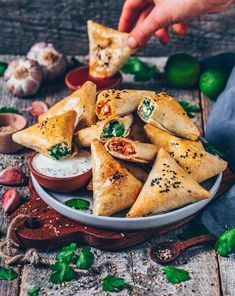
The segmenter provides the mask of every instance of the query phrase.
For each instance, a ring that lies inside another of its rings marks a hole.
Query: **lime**
[[[223,90],[225,88],[228,77],[228,73],[225,69],[221,68],[212,68],[204,71],[201,76],[199,82],[199,86],[202,93],[207,97],[213,100],[215,100]]]
[[[169,84],[169,85],[180,88],[187,88],[192,86],[195,85],[198,80],[200,71],[200,66],[198,60],[193,57],[187,54],[176,54],[168,58],[166,65],[165,70],[166,79]]]

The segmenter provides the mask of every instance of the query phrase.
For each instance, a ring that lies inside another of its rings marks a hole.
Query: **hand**
[[[179,35],[184,35],[187,29],[185,23],[186,22],[201,15],[211,13],[218,13],[224,11],[232,2],[232,0],[126,0],[122,12],[119,22],[118,30],[131,33],[128,39],[128,46],[131,48],[136,48],[145,45],[150,37],[155,34],[164,45],[170,41],[168,31],[168,26],[172,25],[173,31]]]

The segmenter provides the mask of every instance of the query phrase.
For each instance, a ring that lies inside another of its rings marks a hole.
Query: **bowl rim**
[[[28,160],[28,164],[29,168],[33,175],[35,174],[35,175],[40,177],[49,181],[68,181],[73,180],[77,178],[82,178],[80,177],[86,176],[87,173],[91,173],[92,169],[92,167],[84,173],[79,175],[68,177],[53,177],[47,176],[39,172],[33,167],[32,162],[34,157],[38,154],[41,154],[37,152],[34,152],[30,157]],[[91,153],[89,152],[88,152],[89,154]]]
[[[12,116],[10,117],[15,116],[20,118],[24,121],[22,126],[21,128],[17,128],[17,130],[12,132],[0,132],[0,136],[1,135],[5,134],[12,135],[17,132],[20,131],[25,128],[27,124],[27,120],[26,117],[20,114],[16,113],[2,113],[1,112],[0,117],[8,116]]]

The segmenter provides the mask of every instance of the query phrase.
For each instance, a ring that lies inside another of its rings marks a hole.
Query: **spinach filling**
[[[154,106],[152,101],[146,98],[145,98],[140,108],[140,112],[143,117],[145,118],[149,118],[152,113],[154,109]]]
[[[125,131],[125,127],[121,122],[117,121],[113,120],[115,121],[110,121],[103,129],[101,136],[101,138],[122,137]]]
[[[48,153],[53,159],[58,160],[63,157],[69,154],[71,154],[71,150],[69,149],[68,148],[67,144],[63,142],[64,143],[60,143],[53,146],[48,152]]]

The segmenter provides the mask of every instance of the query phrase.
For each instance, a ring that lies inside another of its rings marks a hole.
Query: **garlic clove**
[[[16,210],[21,204],[21,198],[19,194],[16,189],[12,188],[9,188],[3,192],[2,197],[2,207],[5,214],[10,213]]]
[[[38,62],[38,63],[42,68],[44,80],[53,80],[57,78],[66,72],[67,62],[67,61],[66,57],[57,50],[55,48],[53,44],[48,44],[44,42],[40,42],[31,47],[27,55],[27,57],[34,60]]]
[[[27,178],[26,177],[22,171],[19,168],[15,167],[7,167],[0,172],[0,185],[4,185],[19,186],[24,184]]]
[[[35,117],[37,117],[41,115],[47,111],[48,111],[48,107],[46,103],[42,101],[37,101],[33,102],[29,107],[28,110],[29,114]]]
[[[6,87],[8,91],[14,95],[19,97],[33,95],[37,92],[40,86],[42,79],[42,71],[36,61],[30,60],[26,58],[20,58],[19,60],[15,60],[10,63],[7,69],[4,74],[4,77],[6,81]]]

